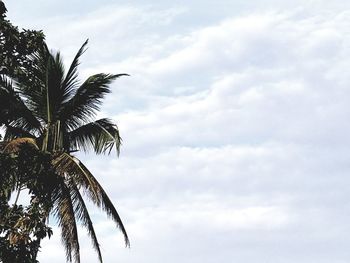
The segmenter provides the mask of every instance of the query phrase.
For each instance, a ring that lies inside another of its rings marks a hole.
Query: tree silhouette
[[[81,84],[78,79],[78,71],[79,59],[84,52],[87,44],[87,40],[79,50],[67,72],[65,71],[60,53],[50,52],[46,46],[29,56],[30,68],[22,67],[18,76],[14,75],[11,79],[4,75],[0,75],[0,87],[6,100],[11,101],[12,107],[5,108],[10,120],[4,122],[5,132],[4,139],[6,143],[3,152],[16,152],[22,142],[30,143],[43,152],[51,155],[51,162],[56,174],[63,178],[62,182],[55,185],[55,195],[50,198],[52,206],[48,208],[48,212],[57,218],[66,252],[67,260],[71,261],[80,262],[80,257],[77,225],[78,221],[86,228],[101,262],[102,258],[100,248],[91,219],[83,197],[82,192],[97,206],[102,208],[124,235],[125,243],[129,247],[128,236],[118,213],[107,194],[98,181],[83,163],[76,158],[73,153],[80,150],[87,151],[91,150],[98,154],[108,154],[114,149],[119,153],[121,140],[117,126],[110,120],[106,118],[95,120],[94,118],[106,94],[110,93],[110,85],[115,79],[128,74],[107,74],[101,73],[90,76]]]

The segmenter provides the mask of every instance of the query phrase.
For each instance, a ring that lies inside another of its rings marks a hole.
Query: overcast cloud
[[[89,50],[83,56],[80,71],[82,78],[96,72],[129,73],[131,77],[120,79],[113,84],[113,94],[108,97],[100,115],[112,117],[119,126],[124,142],[120,158],[88,155],[80,156],[100,180],[116,204],[128,231],[131,241],[131,249],[124,248],[121,235],[99,211],[92,209],[106,262],[141,263],[231,263],[290,263],[341,263],[350,261],[350,178],[349,148],[350,144],[350,106],[350,5],[344,1],[224,1],[216,4],[212,1],[165,1],[150,3],[142,1],[51,1],[7,1],[9,16],[14,24],[44,30],[50,47],[62,52],[68,63],[85,39],[90,38]],[[55,228],[54,237],[44,243],[40,257],[42,263],[63,263],[64,251],[60,244],[59,232]],[[97,262],[97,258],[86,236],[82,234],[82,263]]]

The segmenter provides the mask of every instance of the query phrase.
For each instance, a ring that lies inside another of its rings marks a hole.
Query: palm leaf
[[[66,153],[63,153],[55,158],[53,162],[54,166],[61,171],[65,171],[68,175],[72,176],[77,185],[83,187],[87,195],[92,202],[99,207],[101,207],[107,214],[116,224],[123,234],[126,246],[131,246],[125,228],[119,215],[116,209],[105,191],[96,179],[88,169],[76,158]]]
[[[48,97],[46,103],[49,107],[49,112],[50,116],[47,120],[53,122],[58,118],[57,114],[62,106],[63,102],[67,99],[66,90],[64,89],[62,84],[64,80],[64,67],[61,56],[59,52],[54,55],[50,54],[48,58],[47,64],[46,87],[45,89],[47,93]]]
[[[69,185],[73,192],[74,190],[74,198],[73,200],[75,205],[76,217],[81,221],[83,225],[87,230],[92,242],[94,249],[97,251],[99,260],[101,263],[103,262],[99,244],[95,232],[92,221],[90,217],[89,213],[82,196],[80,193],[78,188],[75,183],[71,180]]]
[[[46,95],[47,77],[48,69],[51,69],[49,61],[52,56],[49,51],[45,44],[45,47],[32,54],[28,58],[33,66],[29,68],[25,67],[19,76],[24,76],[26,77],[14,78],[17,84],[17,89],[21,96],[26,102],[29,108],[35,115],[38,119],[46,121],[46,111]]]
[[[59,187],[61,191],[58,197],[54,206],[54,214],[58,220],[59,227],[61,228],[61,240],[65,248],[66,254],[66,258],[68,262],[72,262],[73,257],[76,263],[80,263],[80,254],[79,250],[80,250],[78,238],[78,234],[74,208],[72,198],[71,199],[72,194],[70,190],[65,183],[61,183]]]
[[[10,141],[17,138],[26,137],[31,138],[35,138],[35,136],[28,131],[21,128],[10,126],[12,125],[7,125],[5,129],[5,133],[4,138],[5,141]]]
[[[13,140],[12,140],[6,144],[6,145],[3,150],[4,153],[12,153],[17,152],[20,150],[20,146],[23,144],[28,144],[37,149],[39,149],[36,143],[35,139],[31,138],[18,138]]]
[[[62,58],[59,52],[55,53],[50,52],[46,46],[45,48],[35,53],[30,57],[34,66],[30,71],[25,73],[28,77],[18,82],[18,89],[22,97],[24,97],[28,102],[30,109],[36,113],[38,118],[45,121],[47,123],[56,119],[56,113],[58,113],[63,103],[68,99],[66,90],[63,85],[65,77],[65,72]]]
[[[118,154],[119,154],[121,142],[121,138],[119,132],[118,127],[114,124],[108,119],[104,118],[87,124],[80,127],[69,133],[68,136],[71,143],[71,149],[81,149],[87,151],[92,148],[96,154],[105,153],[110,153],[114,146],[116,149]]]
[[[116,74],[116,75],[100,73],[89,77],[76,91],[75,95],[68,101],[62,105],[62,108],[59,114],[61,120],[65,120],[67,127],[72,130],[80,126],[84,123],[91,121],[95,114],[97,110],[99,110],[102,100],[106,94],[110,93],[109,85],[117,78],[128,74]]]
[[[83,178],[85,182],[82,182],[82,186],[88,191],[92,191],[86,183],[90,181],[92,181],[94,186],[97,188],[92,192],[97,192],[99,195],[99,199],[95,204],[102,208],[107,214],[116,224],[119,229],[120,229],[124,236],[125,245],[130,247],[130,244],[128,236],[124,226],[120,217],[112,202],[105,191],[96,179],[88,169],[84,165],[84,164],[79,161],[79,165],[84,172],[85,177]],[[91,198],[92,202],[93,201],[95,200]]]
[[[15,90],[12,82],[4,77],[0,75],[0,107],[1,119],[0,124],[7,124],[12,122],[12,126],[20,127],[29,130],[40,131],[41,123],[36,118],[23,100]]]
[[[72,93],[76,88],[78,84],[78,79],[77,68],[80,64],[79,60],[82,54],[86,51],[86,47],[88,43],[88,38],[83,44],[77,53],[72,62],[64,80],[62,84],[62,88],[64,89],[65,93],[64,92],[65,96],[66,99],[70,98]]]

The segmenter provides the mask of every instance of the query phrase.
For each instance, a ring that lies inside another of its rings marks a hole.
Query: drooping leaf
[[[80,149],[84,151],[88,151],[89,149],[93,149],[96,154],[107,153],[109,154],[114,146],[118,154],[119,154],[121,142],[121,138],[119,132],[118,127],[108,119],[104,118],[84,125],[68,133],[68,137],[71,144],[71,149]]]

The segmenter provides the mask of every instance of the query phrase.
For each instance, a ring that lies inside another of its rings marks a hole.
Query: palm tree
[[[77,70],[79,63],[79,59],[86,49],[87,40],[79,50],[66,73],[63,65],[62,58],[59,52],[50,52],[46,46],[30,57],[31,61],[34,66],[30,69],[23,69],[21,76],[28,76],[24,78],[11,80],[0,74],[0,96],[4,102],[10,102],[11,107],[0,106],[0,110],[6,118],[2,122],[5,128],[4,141],[9,142],[5,149],[15,149],[19,141],[33,142],[41,151],[49,153],[52,157],[52,164],[58,174],[64,179],[62,184],[57,185],[58,193],[52,201],[52,208],[49,212],[56,217],[61,230],[62,241],[65,247],[68,262],[80,262],[79,244],[77,226],[78,221],[86,228],[91,239],[94,249],[98,252],[99,261],[102,262],[102,257],[99,245],[89,212],[82,194],[83,193],[96,205],[102,208],[116,224],[123,234],[126,246],[129,246],[129,240],[121,219],[115,207],[103,188],[98,181],[83,163],[72,154],[80,150],[86,152],[91,150],[98,154],[109,154],[114,148],[119,155],[121,140],[117,126],[110,120],[106,118],[95,120],[95,116],[100,107],[102,100],[110,91],[109,85],[116,79],[127,74],[96,74],[89,77],[83,82],[79,83]]]

